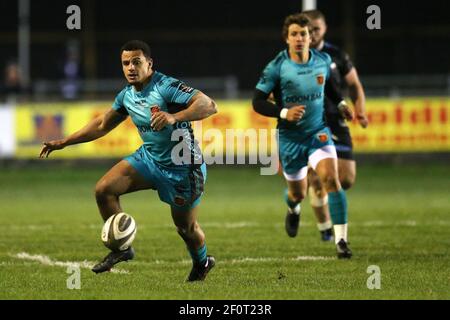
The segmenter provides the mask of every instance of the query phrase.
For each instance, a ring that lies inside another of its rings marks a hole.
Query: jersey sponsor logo
[[[180,91],[187,93],[191,93],[194,89],[195,88],[190,87],[183,83],[182,82],[179,88]]]
[[[145,105],[146,103],[146,99],[142,99],[138,100],[133,101],[137,104],[141,105]]]
[[[288,103],[292,103],[306,101],[311,101],[319,99],[323,97],[323,93],[321,92],[316,93],[307,95],[300,95],[288,96],[285,98],[285,102]]]
[[[324,143],[324,142],[328,141],[328,135],[329,134],[325,133],[321,132],[323,133],[318,133],[317,136],[320,142]]]
[[[291,80],[287,80],[283,86],[283,89],[289,89],[293,87],[293,82]]]
[[[138,125],[136,126],[140,133],[154,132],[153,128],[149,125]],[[161,129],[163,130],[166,128]]]
[[[321,74],[317,76],[316,75],[317,82],[320,86],[321,85],[324,83],[324,76],[325,75]]]
[[[261,75],[259,82],[261,84],[265,84],[267,80],[267,75],[264,71]]]
[[[183,82],[178,80],[172,83],[171,86],[176,88],[180,91],[187,93],[191,93],[194,89],[194,88],[188,86]]]
[[[146,99],[139,99],[141,100],[136,100],[134,101],[136,105],[139,109],[144,110],[147,105],[147,103]]]

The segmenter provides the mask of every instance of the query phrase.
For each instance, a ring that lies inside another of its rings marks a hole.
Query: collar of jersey
[[[298,63],[294,61],[291,59],[287,48],[285,51],[285,54],[287,58],[292,64],[303,67],[308,67],[312,65],[312,61],[314,56],[313,50],[311,49],[309,49],[309,58],[308,62],[304,63]]]
[[[151,88],[154,82],[156,77],[157,71],[153,71],[150,81],[143,87],[141,91],[137,91],[134,87],[135,86],[132,86],[132,90],[134,94],[139,96],[140,95],[145,95],[146,91],[150,88]]]

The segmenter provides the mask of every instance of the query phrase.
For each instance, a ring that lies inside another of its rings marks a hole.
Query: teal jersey
[[[262,74],[256,88],[268,94],[273,92],[276,104],[284,108],[289,108],[296,105],[305,105],[305,114],[298,122],[294,123],[283,119],[279,119],[277,128],[279,129],[280,138],[286,137],[298,141],[304,140],[325,127],[324,114],[324,101],[325,81],[330,77],[330,69],[331,59],[329,55],[314,49],[309,49],[310,57],[307,63],[299,64],[290,59],[287,49],[282,51],[267,65]]]
[[[155,71],[152,75],[149,83],[140,91],[136,91],[132,85],[128,85],[117,95],[113,104],[112,108],[120,113],[128,115],[136,126],[141,137],[144,143],[144,147],[154,161],[161,165],[171,167],[179,164],[173,162],[171,156],[173,147],[180,142],[186,144],[185,150],[189,150],[190,154],[189,157],[191,162],[186,164],[202,164],[202,159],[201,152],[194,138],[192,127],[190,122],[178,122],[173,125],[168,125],[159,131],[155,131],[150,127],[152,115],[159,110],[174,114],[185,108],[191,99],[198,91],[188,86],[182,82],[176,79]],[[182,130],[176,134],[177,140],[172,142],[172,133],[177,129]]]

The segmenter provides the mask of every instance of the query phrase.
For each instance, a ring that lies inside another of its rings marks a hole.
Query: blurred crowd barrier
[[[355,121],[348,124],[352,131],[355,153],[428,152],[450,152],[450,98],[444,97],[413,98],[393,99],[379,98],[368,99],[366,106],[370,123],[368,129],[362,129]],[[41,103],[10,105],[0,105],[0,158],[20,158],[24,159],[37,158],[43,142],[48,140],[59,139],[79,129],[92,119],[111,107],[111,102],[64,102],[62,103]],[[217,152],[225,152],[225,148],[232,148],[236,155],[256,153],[262,142],[267,142],[270,146],[276,125],[276,119],[263,117],[253,112],[250,100],[218,100],[219,113],[200,122],[192,122],[195,137],[201,144],[202,149]],[[135,151],[142,143],[137,130],[129,118],[106,136],[93,142],[72,146],[60,152],[53,153],[51,158],[102,158],[121,157]]]

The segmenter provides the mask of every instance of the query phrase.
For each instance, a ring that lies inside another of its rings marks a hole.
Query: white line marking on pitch
[[[285,258],[263,257],[258,257],[256,258],[246,257],[238,259],[234,259],[230,261],[223,261],[226,262],[236,263],[255,262],[280,262],[288,260],[291,261],[308,261],[329,260],[334,260],[336,259],[332,257],[318,256],[298,256],[294,258]]]
[[[298,261],[318,261],[335,260],[335,257],[319,256],[298,256],[296,257],[287,258],[273,257],[245,257],[228,260],[217,260],[221,264],[230,264],[253,263],[275,262]],[[25,252],[20,253],[9,256],[23,260],[38,262],[44,265],[51,266],[65,267],[72,266],[77,266],[81,268],[91,269],[96,263],[89,261],[76,262],[70,261],[62,261],[52,260],[50,257],[42,255],[32,255]],[[193,262],[190,260],[184,259],[177,261],[165,261],[161,260],[147,261],[134,261],[133,264],[140,265],[179,264],[188,265]],[[126,270],[122,270],[112,269],[111,272],[121,274],[130,274],[130,272]]]
[[[42,255],[32,255],[25,252],[22,252],[11,256],[22,260],[26,260],[38,262],[44,265],[51,266],[66,267],[73,266],[77,266],[81,268],[91,269],[97,263],[89,261],[76,262],[68,261],[63,262],[63,261],[52,260],[50,257]],[[129,271],[123,270],[112,269],[111,272],[115,273],[124,274],[129,274]]]
[[[229,264],[252,263],[277,262],[296,261],[314,261],[337,260],[333,257],[321,256],[298,256],[290,258],[270,257],[245,257],[234,259],[223,260],[219,259],[217,261],[221,264]],[[187,265],[192,264],[191,260],[184,259],[177,261],[165,261],[161,260],[147,261],[139,261],[133,262],[136,264],[144,265],[148,265],[157,264],[155,265],[164,264],[180,264]]]

